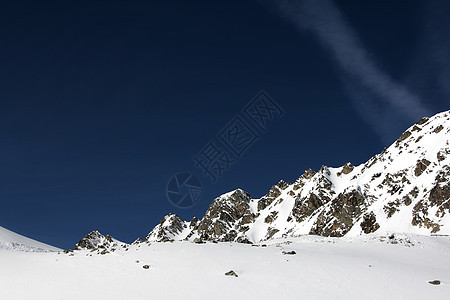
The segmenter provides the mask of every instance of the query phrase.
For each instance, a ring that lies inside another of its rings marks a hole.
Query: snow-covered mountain
[[[429,118],[424,118],[409,128],[388,148],[359,166],[353,166],[350,162],[338,168],[323,166],[319,171],[307,170],[293,183],[280,182],[273,186],[266,195],[260,198],[253,198],[245,191],[238,189],[225,194],[215,199],[201,220],[184,221],[176,215],[170,214],[147,235],[146,241],[158,241],[189,240],[198,242],[207,241],[232,241],[246,243],[253,243],[273,238],[290,237],[308,234],[333,237],[354,236],[372,233],[384,235],[394,232],[410,233],[426,235],[435,234],[450,234],[450,111],[446,111]]]
[[[57,248],[34,240],[23,236],[6,229],[0,226],[0,250],[11,250],[31,252],[43,252],[56,251],[61,250]]]

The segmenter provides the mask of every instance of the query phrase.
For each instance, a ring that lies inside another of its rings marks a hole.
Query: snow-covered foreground
[[[101,255],[84,250],[71,253],[31,253],[12,251],[0,251],[0,299],[7,299],[212,299],[448,299],[450,292],[450,237],[396,235],[394,239],[371,236],[348,238],[327,238],[308,236],[267,242],[267,247],[233,243],[214,243],[198,244],[186,242],[139,244],[130,246],[105,255]],[[232,277],[223,275],[233,269],[239,277]],[[441,285],[431,285],[427,281],[440,279]],[[295,255],[283,254],[283,252],[296,251]],[[149,265],[150,269],[144,269],[143,265]]]

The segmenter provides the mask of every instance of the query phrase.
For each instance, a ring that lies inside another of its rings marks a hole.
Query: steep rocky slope
[[[323,166],[319,171],[307,170],[293,183],[280,182],[273,186],[265,196],[256,199],[240,189],[225,194],[215,199],[201,220],[183,221],[178,216],[170,214],[147,236],[146,241],[157,241],[188,240],[199,242],[204,241],[232,241],[250,243],[275,238],[308,234],[337,237],[376,233],[382,235],[394,232],[401,232],[421,234],[450,234],[450,148],[449,144],[450,130],[450,112],[446,111],[429,118],[423,118],[404,132],[389,148],[369,159],[366,163],[356,166],[349,163],[337,168]]]

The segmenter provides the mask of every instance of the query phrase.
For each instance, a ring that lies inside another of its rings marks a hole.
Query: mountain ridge
[[[384,235],[394,232],[428,235],[433,234],[450,234],[450,145],[450,111],[445,111],[430,117],[423,118],[411,126],[390,146],[358,166],[354,166],[349,162],[338,168],[323,166],[316,172],[308,168],[294,183],[288,183],[282,180],[271,187],[267,194],[259,198],[254,198],[240,188],[215,198],[201,219],[194,218],[190,221],[185,221],[175,214],[168,214],[144,239],[136,242],[164,242],[180,240],[186,240],[200,243],[205,241],[222,242],[256,243],[274,238],[293,237],[307,234],[334,237],[374,234]]]

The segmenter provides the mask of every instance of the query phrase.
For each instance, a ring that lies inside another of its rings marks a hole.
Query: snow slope
[[[23,236],[6,229],[0,226],[0,250],[11,250],[31,252],[41,252],[56,251],[61,250],[57,248],[34,240]]]
[[[447,299],[450,294],[450,237],[402,235],[392,238],[369,235],[349,238],[337,238],[310,236],[285,239],[276,239],[266,242],[267,246],[235,243],[213,243],[197,244],[186,241],[169,243],[148,243],[134,244],[104,255],[86,250],[80,250],[69,253],[29,253],[9,251],[0,252],[0,298],[9,300],[26,299],[117,299],[297,299]],[[230,270],[236,271],[238,278],[224,275]],[[441,285],[429,285],[430,280],[441,280]],[[284,255],[282,251],[295,251],[296,255]]]

